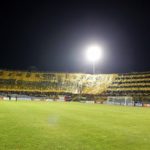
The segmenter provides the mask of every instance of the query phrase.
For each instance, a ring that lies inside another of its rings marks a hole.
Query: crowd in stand
[[[150,72],[138,73],[119,74],[105,75],[89,75],[85,74],[53,73],[28,72],[14,71],[0,71],[0,91],[13,91],[20,92],[18,91],[25,92],[27,91],[32,92],[55,92],[82,93],[87,94],[91,93],[91,94],[114,95],[150,95]]]

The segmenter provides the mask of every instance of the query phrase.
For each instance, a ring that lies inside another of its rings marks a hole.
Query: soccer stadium
[[[149,107],[150,105],[150,72],[141,72],[121,74],[97,74],[93,75],[89,74],[71,73],[59,73],[37,72],[1,70],[0,73],[0,138],[1,144],[0,149],[17,150],[31,150],[36,149],[59,150],[97,150],[101,149],[106,150],[124,150],[128,149],[137,150],[141,149],[146,150],[150,148],[149,144],[150,136],[149,131],[150,121],[149,117],[150,111]]]
[[[148,2],[140,0],[132,1],[88,0],[84,1],[80,0],[43,1],[21,1],[17,0],[9,1],[10,0],[1,2],[1,11],[0,15],[1,21],[0,36],[1,38],[0,51],[0,150],[150,150],[150,65],[149,61],[150,55],[150,21],[149,17],[150,11]]]

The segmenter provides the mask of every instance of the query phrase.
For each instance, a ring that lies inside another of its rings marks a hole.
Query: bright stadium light
[[[86,56],[88,60],[88,61],[92,62],[93,68],[93,74],[95,74],[95,64],[100,58],[101,60],[102,54],[101,48],[97,45],[92,45],[87,48]]]

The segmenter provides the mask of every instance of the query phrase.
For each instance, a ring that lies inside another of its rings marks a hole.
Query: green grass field
[[[0,101],[0,150],[150,150],[150,108],[140,108],[117,106],[113,106],[93,104],[89,104],[58,102],[8,102]]]

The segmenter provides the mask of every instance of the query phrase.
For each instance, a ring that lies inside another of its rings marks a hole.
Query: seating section
[[[99,94],[107,90],[108,87],[114,80],[118,75],[116,74],[108,74],[92,75],[88,74],[72,73],[59,73],[33,72],[13,71],[7,71],[1,70],[0,73],[0,92],[36,92],[45,93],[43,92],[49,93],[54,92],[61,93],[65,93],[80,94],[78,93],[87,94]]]
[[[128,95],[139,96],[149,96],[150,94],[150,72],[143,72],[139,73],[133,73],[123,74],[119,74],[117,78],[113,81],[111,85],[110,85],[105,93],[102,93],[108,96],[116,96],[120,95],[124,96]]]
[[[135,73],[117,74],[103,74],[93,75],[89,74],[71,73],[57,73],[39,72],[35,72],[15,71],[11,71],[1,70],[0,73],[0,92],[29,92],[50,93],[63,93],[80,94],[78,93],[87,94],[94,94],[104,96],[127,96],[131,95],[136,96],[136,95],[141,96],[149,96],[150,94],[150,72]]]

